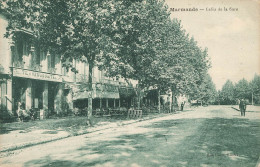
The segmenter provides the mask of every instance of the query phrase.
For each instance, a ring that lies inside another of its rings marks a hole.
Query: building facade
[[[4,15],[0,15],[0,30],[1,34],[0,39],[0,100],[1,108],[13,112],[17,110],[19,101],[23,105],[24,109],[28,110],[32,108],[43,110],[48,110],[48,112],[58,114],[65,111],[67,109],[72,109],[75,107],[81,108],[87,106],[87,101],[89,93],[88,70],[88,63],[74,60],[73,64],[79,73],[75,73],[62,67],[61,56],[54,54],[47,50],[42,49],[32,42],[33,34],[25,30],[18,30],[16,40],[10,39],[4,37],[8,23],[8,19]],[[103,71],[98,70],[98,68],[94,66],[92,77],[93,75],[93,108],[104,107],[119,107],[124,101],[124,99],[120,100],[120,89],[125,89],[130,91],[134,90],[132,86],[127,84],[124,80],[106,77]]]

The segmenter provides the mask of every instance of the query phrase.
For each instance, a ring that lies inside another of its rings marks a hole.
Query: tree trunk
[[[137,101],[137,108],[140,109],[140,96],[138,94]]]
[[[93,90],[93,84],[92,86],[93,80],[92,74],[93,70],[93,62],[89,62],[89,78],[88,76],[89,80],[89,89],[88,104],[88,117],[87,121],[88,125],[92,126],[93,125],[92,112],[92,106]]]
[[[172,112],[174,112],[174,107],[175,101],[174,97],[175,98],[173,91],[172,92]]]
[[[140,109],[141,107],[141,91],[138,87],[137,89],[137,108]]]
[[[159,114],[161,111],[160,98],[160,90],[158,88],[158,108]]]
[[[172,110],[172,92],[171,90],[171,94],[169,102],[169,111],[171,114]]]
[[[171,99],[172,97],[172,105],[171,103],[172,106],[171,108],[173,113],[175,110],[175,105],[174,107],[175,103],[175,98],[176,90],[176,86],[175,85],[171,87],[172,94]]]

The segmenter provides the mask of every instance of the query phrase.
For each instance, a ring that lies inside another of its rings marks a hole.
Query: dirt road
[[[39,145],[11,152],[1,154],[0,166],[99,166],[120,166],[124,167],[128,166],[132,167],[147,166],[203,166],[230,166],[239,167],[256,166],[259,157],[260,143],[260,111],[251,111],[246,113],[246,117],[241,117],[239,112],[228,107],[222,106],[210,106],[208,107],[200,107],[194,110],[168,116],[163,118],[158,118],[125,126],[118,125],[118,127],[97,132],[80,136],[73,137],[58,141]]]

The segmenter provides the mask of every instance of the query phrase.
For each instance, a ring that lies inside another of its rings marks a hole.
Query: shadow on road
[[[99,135],[102,140],[93,140],[90,138],[85,138],[85,145],[78,149],[72,152],[68,152],[58,156],[52,155],[26,162],[24,166],[114,166],[233,166],[237,167],[241,166],[255,166],[259,157],[260,140],[259,142],[260,132],[259,121],[240,118],[219,118],[190,119],[166,120],[152,123],[148,125],[133,128],[132,131],[122,133],[116,130],[108,135],[107,137],[105,133]],[[139,128],[147,130],[141,133]]]

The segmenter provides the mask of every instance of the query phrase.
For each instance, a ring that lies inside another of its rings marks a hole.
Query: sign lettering
[[[18,69],[14,68],[13,71],[13,76],[20,77],[28,78],[33,79],[44,80],[58,82],[62,82],[62,78],[61,75],[56,75],[48,73],[44,73],[32,71],[22,69]]]

